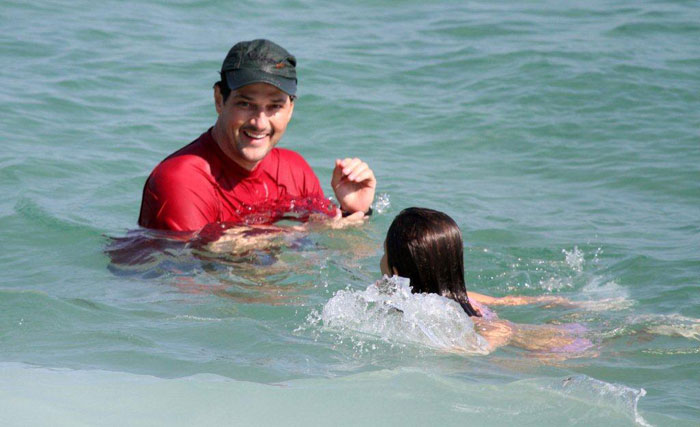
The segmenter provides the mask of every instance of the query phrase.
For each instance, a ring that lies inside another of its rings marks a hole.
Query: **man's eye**
[[[236,101],[236,106],[243,108],[246,108],[250,106],[250,104],[248,102],[244,101],[238,101],[237,103]]]
[[[278,110],[284,107],[283,106],[282,104],[274,104],[269,107],[273,110]]]

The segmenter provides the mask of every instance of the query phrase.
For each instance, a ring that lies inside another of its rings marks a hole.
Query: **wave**
[[[634,419],[635,423],[642,426],[651,426],[639,413],[638,408],[638,401],[647,394],[644,388],[636,389],[623,385],[611,383],[599,380],[583,375],[574,375],[561,380],[555,380],[550,382],[535,380],[539,382],[538,388],[546,390],[568,397],[585,400],[595,406],[602,407],[609,407],[627,415]]]
[[[602,381],[584,375],[523,380],[500,384],[475,383],[448,376],[427,373],[419,369],[404,368],[367,372],[336,378],[299,379],[276,383],[262,383],[236,380],[214,374],[198,374],[176,378],[160,378],[155,376],[114,371],[47,368],[17,363],[0,363],[4,385],[0,393],[0,420],[6,425],[44,424],[61,425],[89,424],[116,425],[164,424],[168,425],[229,424],[232,418],[242,425],[272,425],[287,424],[294,418],[294,425],[323,425],[331,418],[341,425],[419,425],[437,422],[441,425],[462,425],[466,423],[486,425],[579,425],[650,425],[637,410],[639,400],[646,394],[645,390]]]

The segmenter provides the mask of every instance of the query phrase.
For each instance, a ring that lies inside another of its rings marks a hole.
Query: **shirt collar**
[[[253,170],[249,170],[241,166],[222,151],[218,144],[214,139],[212,134],[213,126],[207,131],[201,137],[204,144],[218,161],[224,173],[233,175],[241,178],[256,177],[260,175],[263,168],[263,164],[268,161],[269,153],[257,164]]]

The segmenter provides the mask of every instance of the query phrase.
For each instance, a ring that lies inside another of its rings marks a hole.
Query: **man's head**
[[[231,48],[222,65],[221,72],[221,80],[214,85],[215,106],[219,116],[213,130],[215,140],[227,156],[246,169],[252,170],[280,140],[292,115],[297,82],[296,75],[296,59],[283,48],[268,40],[255,40],[238,43]]]
[[[239,42],[230,49],[222,64],[221,73],[221,81],[217,83],[223,94],[227,95],[229,91],[253,83],[269,83],[286,93],[293,99],[296,94],[297,79],[296,72],[296,58],[283,48],[271,41],[263,39]]]

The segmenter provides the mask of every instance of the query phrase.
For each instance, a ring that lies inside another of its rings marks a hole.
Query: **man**
[[[221,80],[214,85],[214,100],[218,117],[214,126],[194,141],[163,160],[153,171],[144,186],[139,225],[149,228],[172,230],[198,230],[210,223],[228,222],[252,224],[271,223],[284,218],[290,213],[300,214],[304,218],[313,213],[325,213],[334,224],[357,222],[370,213],[377,181],[368,165],[355,157],[336,160],[331,182],[340,209],[336,208],[325,198],[317,177],[303,158],[293,151],[275,147],[282,137],[292,116],[297,85],[295,57],[278,45],[268,40],[254,40],[238,43],[231,48],[222,65]]]

